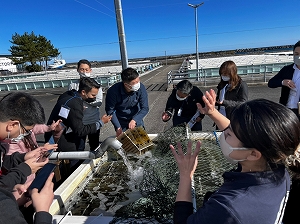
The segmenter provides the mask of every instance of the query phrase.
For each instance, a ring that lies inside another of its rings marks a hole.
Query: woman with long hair
[[[177,150],[171,145],[170,147],[177,163],[179,171],[179,186],[174,209],[174,223],[202,223],[217,224],[221,223],[242,224],[262,223],[268,224],[281,224],[290,189],[290,176],[286,168],[286,159],[289,158],[288,166],[294,171],[299,173],[299,167],[293,158],[298,155],[294,153],[299,146],[300,138],[300,126],[298,118],[291,110],[280,104],[264,99],[256,99],[242,103],[233,110],[230,120],[220,114],[215,108],[216,93],[212,90],[205,93],[203,100],[206,104],[204,108],[198,103],[198,110],[212,119],[223,132],[220,136],[220,147],[225,158],[232,163],[239,163],[236,170],[228,171],[223,174],[224,182],[216,192],[212,193],[199,209],[193,214],[191,190],[191,181],[197,165],[197,156],[200,151],[201,142],[198,142],[194,151],[192,149],[192,142],[188,144],[186,154],[178,142]]]
[[[237,73],[237,67],[234,62],[229,60],[230,61],[226,61],[220,66],[219,73],[221,79],[217,87],[217,100],[216,104],[220,113],[229,118],[232,111],[236,106],[248,100],[248,88],[247,83],[243,81],[241,77]]]

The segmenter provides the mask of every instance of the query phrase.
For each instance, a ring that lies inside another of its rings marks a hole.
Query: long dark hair
[[[281,160],[285,160],[287,156],[293,155],[299,145],[300,139],[300,125],[299,120],[295,114],[288,108],[278,103],[264,99],[255,99],[241,104],[231,113],[231,124],[233,131],[237,137],[243,144],[244,147],[249,148],[254,148],[261,152],[265,159],[270,162],[277,162]]]

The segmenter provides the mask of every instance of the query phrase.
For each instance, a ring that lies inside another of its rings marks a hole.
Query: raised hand
[[[216,111],[215,105],[216,101],[216,94],[214,90],[212,89],[208,90],[210,91],[206,91],[202,98],[205,104],[205,107],[203,108],[200,103],[197,103],[198,110],[203,114],[209,115]]]
[[[59,119],[55,122],[54,120],[50,126],[51,131],[53,131],[57,129],[60,129],[58,131],[62,128],[59,128],[60,124],[62,121],[63,120]]]
[[[181,144],[179,141],[177,144],[178,153],[176,150],[174,146],[170,144],[170,148],[172,152],[177,163],[178,168],[180,173],[180,175],[192,177],[194,173],[197,166],[198,160],[197,161],[198,154],[200,150],[201,143],[199,140],[197,143],[195,151],[192,154],[192,141],[189,141],[188,144],[187,149],[187,153],[185,154],[183,153]]]

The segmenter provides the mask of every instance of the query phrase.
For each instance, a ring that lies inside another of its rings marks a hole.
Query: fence
[[[204,69],[199,69],[199,74],[197,74],[197,70],[189,70],[185,69],[185,70],[180,69],[177,71],[170,71],[167,76],[167,82],[170,89],[179,82],[184,79],[188,79],[188,80],[201,86],[209,86],[207,85],[218,83],[220,80],[219,72],[219,68],[208,68]],[[250,82],[267,82],[274,74],[278,73],[283,66],[290,64],[291,63],[281,63],[277,64],[271,64],[257,65],[241,66],[237,66],[238,70],[238,74],[242,77],[244,81]]]
[[[78,72],[74,69],[72,70],[61,70],[31,73],[27,73],[5,76],[0,76],[0,91],[24,90],[37,89],[54,88],[63,87],[67,87],[71,83],[78,80],[79,78]],[[117,82],[121,81],[121,75],[120,77],[121,70],[121,66],[117,67],[107,67],[97,68],[93,69],[93,74],[91,77],[95,79],[102,87],[104,91],[112,85]],[[160,66],[158,62],[157,63],[134,65],[132,66],[141,74],[156,68]]]

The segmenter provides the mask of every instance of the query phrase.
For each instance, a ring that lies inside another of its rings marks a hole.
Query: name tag
[[[178,111],[177,116],[181,116],[182,110],[182,109],[181,107]]]
[[[63,118],[67,119],[69,114],[70,110],[69,108],[65,106],[61,106],[61,107],[60,111],[58,115]]]

